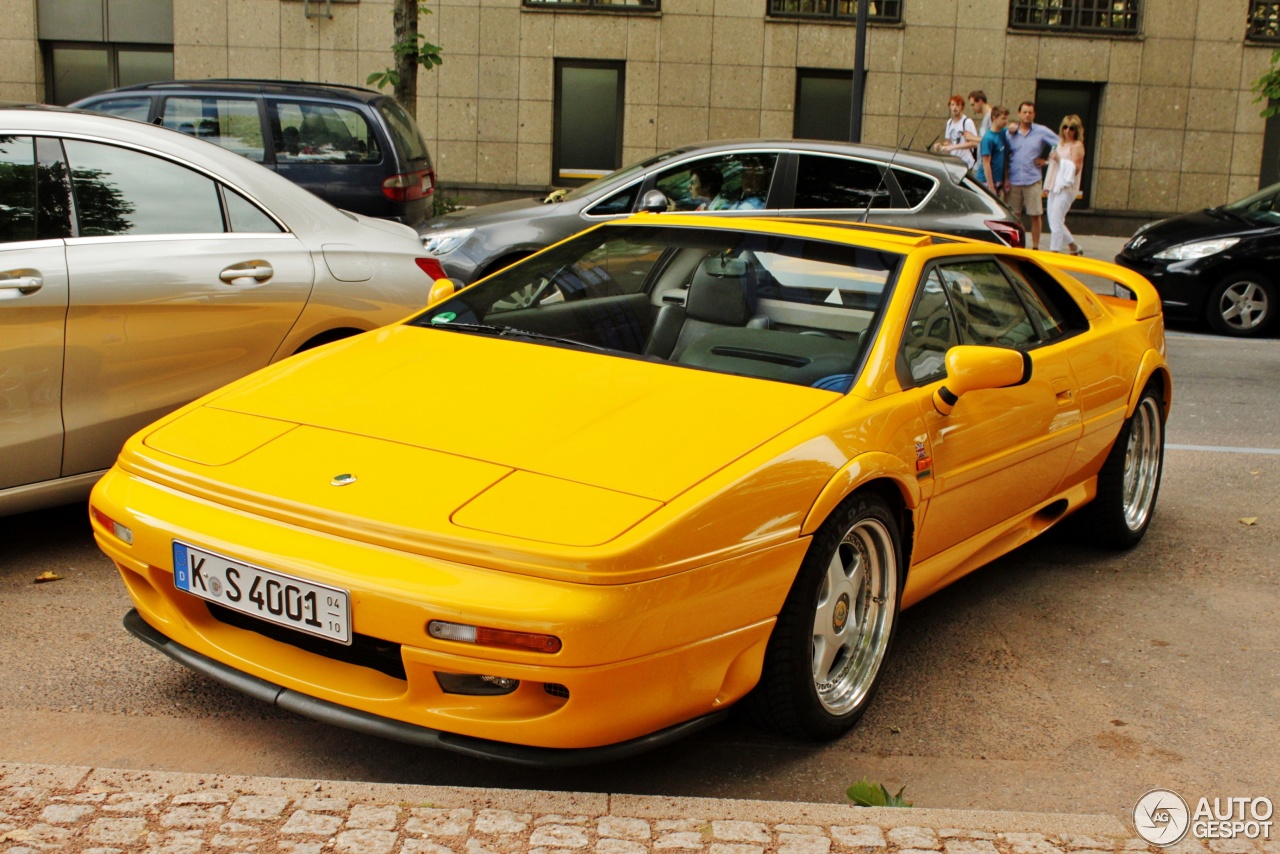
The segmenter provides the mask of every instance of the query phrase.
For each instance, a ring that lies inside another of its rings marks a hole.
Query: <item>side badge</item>
[[[350,484],[356,482],[357,478],[355,475],[348,473],[343,473],[333,477],[331,481],[331,485],[336,486],[345,486]]]
[[[917,478],[921,479],[931,475],[932,460],[927,451],[927,446],[925,442],[915,442]]]

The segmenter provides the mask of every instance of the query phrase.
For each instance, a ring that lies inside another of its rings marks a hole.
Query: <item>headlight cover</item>
[[[1161,251],[1153,256],[1154,260],[1173,261],[1183,261],[1199,259],[1221,252],[1237,244],[1240,238],[1218,238],[1220,239],[1205,240],[1179,244]]]
[[[449,229],[430,232],[422,235],[424,250],[429,254],[438,256],[449,253],[463,244],[474,232],[475,228],[466,228],[464,229]]]

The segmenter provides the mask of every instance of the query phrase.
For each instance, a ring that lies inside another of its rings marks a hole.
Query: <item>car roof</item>
[[[91,97],[96,98],[106,94],[135,93],[159,93],[188,91],[207,92],[231,92],[249,94],[319,97],[353,103],[371,103],[388,97],[383,93],[366,88],[342,84],[245,78],[215,78],[211,79],[163,81],[131,85],[98,93]]]
[[[716,217],[671,213],[657,215],[643,212],[603,224],[606,228],[620,225],[710,229],[733,231],[753,231],[804,238],[813,238],[901,253],[917,248],[947,243],[965,244],[995,249],[994,245],[986,242],[922,230],[876,224],[803,218],[759,216],[741,217]]]
[[[862,143],[815,140],[774,138],[770,139],[744,139],[711,141],[675,146],[670,150],[679,152],[681,157],[710,153],[773,148],[861,157],[934,172],[953,171],[955,163],[963,166],[962,161],[950,156],[945,157],[926,152]]]

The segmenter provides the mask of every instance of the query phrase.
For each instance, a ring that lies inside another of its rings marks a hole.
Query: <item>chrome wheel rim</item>
[[[1268,316],[1269,302],[1266,290],[1257,283],[1249,280],[1244,280],[1234,283],[1225,289],[1219,301],[1219,312],[1224,323],[1235,331],[1249,331],[1258,327]]]
[[[1152,397],[1144,397],[1132,418],[1126,450],[1123,481],[1123,504],[1125,523],[1131,531],[1137,531],[1146,524],[1154,504],[1161,462],[1163,428],[1157,403]]]
[[[843,536],[826,569],[815,610],[812,646],[812,673],[818,698],[825,710],[834,715],[845,714],[860,705],[869,693],[888,647],[897,597],[897,561],[893,540],[887,528],[876,519],[863,519],[854,524]]]

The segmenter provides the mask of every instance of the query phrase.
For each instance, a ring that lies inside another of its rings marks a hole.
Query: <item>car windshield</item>
[[[451,333],[501,335],[539,345],[599,348],[609,355],[662,361],[687,367],[816,387],[843,393],[852,385],[902,264],[901,254],[829,242],[745,231],[664,226],[611,225],[594,229],[495,274],[414,319],[413,325]]]
[[[687,149],[676,149],[652,156],[642,161],[632,164],[573,189],[558,198],[567,201],[588,197],[596,191],[606,186],[610,186],[617,182],[623,182],[643,172],[653,166],[684,154]]]
[[[1256,224],[1267,225],[1280,224],[1280,184],[1270,186],[1236,202],[1224,206],[1225,210]]]

